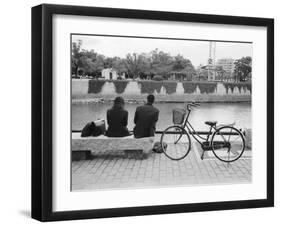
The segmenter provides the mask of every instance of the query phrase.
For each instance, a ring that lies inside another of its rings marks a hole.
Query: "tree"
[[[150,69],[146,72],[149,74],[156,75],[160,75],[165,76],[171,72],[172,71],[173,63],[173,57],[169,56],[171,55],[162,51],[159,52],[158,49],[154,49],[156,50],[151,51],[149,55],[151,56],[149,57]]]
[[[179,55],[178,55],[174,58],[173,69],[173,70],[181,73],[185,75],[185,79],[188,80],[192,80],[195,75],[197,74],[195,69],[190,60],[189,59],[185,59],[183,56]]]
[[[134,79],[140,76],[140,74],[146,72],[149,66],[149,63],[146,58],[144,54],[140,54],[134,53],[132,54],[127,54],[125,61],[125,66],[129,75],[129,77],[134,78]]]
[[[216,72],[219,80],[222,81],[226,79],[226,72],[223,68],[222,66],[216,66],[215,69]]]
[[[194,67],[189,59],[185,59],[182,55],[178,55],[174,57],[169,54],[162,51],[158,51],[158,48],[148,53],[128,53],[125,58],[115,57],[107,57],[103,55],[97,53],[93,50],[87,50],[81,49],[82,41],[72,42],[72,74],[75,74],[75,76],[82,75],[89,75],[95,77],[100,76],[101,72],[104,68],[112,68],[116,70],[119,74],[125,73],[125,77],[135,78],[139,78],[144,79],[148,77],[151,78],[156,75],[163,76],[161,77],[166,78],[174,71],[181,73],[189,80],[193,78],[196,73]]]
[[[234,62],[235,67],[234,72],[236,82],[237,81],[246,81],[247,79],[247,78],[252,71],[252,58],[248,56],[247,57],[243,57],[239,59]]]
[[[71,61],[72,65],[72,73],[74,73],[76,77],[78,77],[78,73],[79,67],[83,66],[82,65],[81,59],[80,59],[82,55],[81,54],[81,49],[82,41],[80,40],[77,41],[79,42],[73,42],[72,45],[72,57]]]
[[[117,71],[118,74],[123,74],[123,73],[127,74],[128,71],[127,71],[125,59],[119,58],[121,57],[114,57],[113,60],[112,64],[112,68]]]

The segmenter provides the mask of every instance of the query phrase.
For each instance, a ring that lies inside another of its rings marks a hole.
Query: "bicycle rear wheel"
[[[191,142],[190,137],[186,130],[179,126],[171,126],[166,129],[162,134],[160,141],[162,148],[163,152],[166,156],[172,160],[180,160],[186,157],[190,150],[191,146]]]
[[[212,137],[211,142],[212,150],[215,156],[220,160],[224,162],[233,162],[237,160],[241,157],[243,153],[245,148],[245,144],[244,137],[241,132],[237,129],[231,126],[223,126],[225,127],[218,128],[214,133]]]

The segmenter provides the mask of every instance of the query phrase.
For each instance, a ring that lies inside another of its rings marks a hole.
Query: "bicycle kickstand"
[[[204,158],[204,151],[205,153],[204,149],[201,156],[201,160],[205,159]]]

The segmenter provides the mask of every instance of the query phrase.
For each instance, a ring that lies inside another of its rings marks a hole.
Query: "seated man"
[[[154,136],[154,135],[156,128],[156,122],[158,121],[159,111],[158,109],[153,106],[154,100],[155,99],[154,95],[148,95],[147,99],[147,103],[145,105],[137,107],[134,118],[135,127],[134,128],[134,137],[136,138],[149,137]]]

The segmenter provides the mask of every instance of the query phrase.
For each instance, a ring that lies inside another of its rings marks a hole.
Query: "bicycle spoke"
[[[229,142],[232,130],[232,128],[231,128],[228,139],[228,143]]]
[[[228,162],[230,158],[230,151],[228,151]]]
[[[190,149],[190,140],[189,136],[186,131],[182,128],[178,126],[173,126],[168,128],[163,132],[163,133],[161,137],[161,143],[164,154],[169,158],[173,160],[179,160],[185,157],[188,153]],[[163,148],[165,143],[166,144],[167,144],[166,148]]]
[[[239,139],[241,137],[237,136],[238,137],[234,140],[231,141],[233,142]]]
[[[223,138],[223,139],[226,143],[226,140],[222,134],[219,135]]]
[[[212,147],[214,155],[220,160],[226,162],[232,162],[240,158],[244,151],[244,140],[241,133],[235,128],[226,126],[227,127],[222,127],[217,130],[214,134],[212,138]],[[223,134],[227,134],[227,140],[226,138]]]

